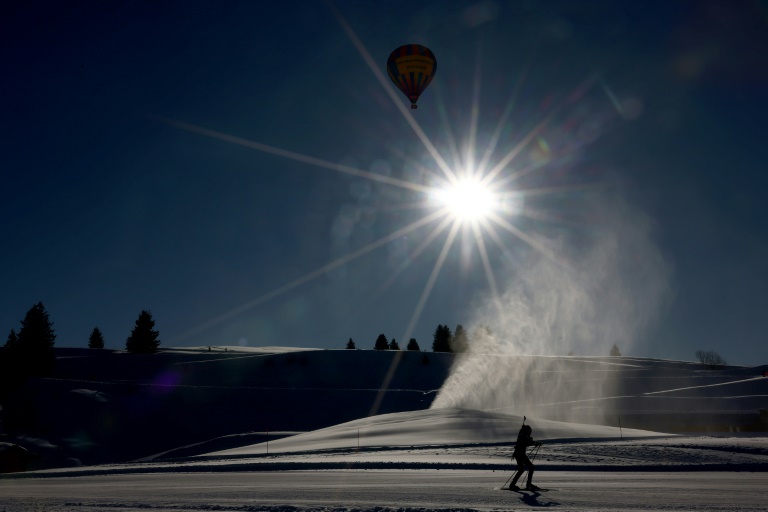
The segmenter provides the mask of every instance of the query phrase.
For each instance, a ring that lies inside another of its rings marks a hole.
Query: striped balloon
[[[416,101],[434,77],[437,67],[436,59],[432,51],[425,47],[417,44],[407,44],[396,49],[390,54],[387,64],[388,75],[394,83],[408,98],[411,102],[411,109],[417,109]]]

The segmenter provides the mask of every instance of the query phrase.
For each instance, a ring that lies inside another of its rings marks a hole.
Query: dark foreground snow
[[[48,511],[52,512],[137,511],[153,510],[178,512],[197,511],[267,511],[271,512],[318,511],[358,512],[411,511],[500,511],[550,508],[560,511],[639,511],[662,510],[722,512],[729,511],[766,511],[766,473],[658,472],[606,472],[541,472],[536,479],[539,484],[551,489],[548,493],[520,493],[496,490],[509,476],[508,472],[437,470],[379,470],[375,471],[324,471],[180,473],[109,475],[47,479],[0,480],[0,510],[8,512]]]

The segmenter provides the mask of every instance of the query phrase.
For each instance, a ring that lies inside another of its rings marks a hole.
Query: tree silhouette
[[[12,350],[16,348],[18,344],[18,338],[16,334],[15,330],[11,329],[10,333],[4,346],[7,348]]]
[[[20,374],[18,350],[18,339],[15,330],[11,329],[5,344],[0,350],[0,399],[3,399],[4,392],[12,385],[20,382]]]
[[[353,350],[357,349],[356,348],[356,346],[352,338],[349,338],[348,343],[347,341],[346,349]]]
[[[135,327],[126,341],[126,349],[129,353],[144,354],[151,354],[156,352],[160,342],[158,338],[159,332],[154,330],[155,323],[150,312],[146,310],[142,310],[135,323]]]
[[[389,350],[394,350],[399,351],[400,349],[399,345],[396,340],[397,339],[393,338],[390,343],[389,346]]]
[[[103,336],[99,329],[95,326],[89,338],[88,348],[97,348],[99,349],[104,348],[104,341]]]
[[[13,352],[16,357],[22,374],[32,376],[52,376],[55,365],[54,343],[56,337],[47,312],[43,304],[39,302],[30,309],[26,314],[16,340]]]
[[[434,352],[451,352],[450,342],[452,335],[450,328],[446,325],[439,324],[434,332],[432,348]]]
[[[700,362],[708,367],[712,369],[717,369],[727,365],[727,361],[718,353],[714,351],[707,351],[697,350],[696,355]]]
[[[420,348],[415,338],[411,338],[407,346],[407,350],[410,351],[420,351]]]
[[[469,341],[467,332],[460,323],[458,324],[455,331],[454,335],[451,337],[450,342],[451,352],[466,352],[469,348]]]
[[[610,352],[610,356],[617,357],[621,356],[621,353],[619,349],[616,344],[614,344],[611,349]]]
[[[389,348],[389,344],[387,339],[385,335],[384,334],[380,334],[375,341],[374,350],[388,350]]]

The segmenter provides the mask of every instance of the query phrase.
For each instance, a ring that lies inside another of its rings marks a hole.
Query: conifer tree
[[[356,348],[356,346],[352,338],[349,338],[348,343],[347,341],[346,349],[353,350],[357,349]]]
[[[396,340],[397,339],[393,338],[390,343],[389,346],[389,350],[394,350],[399,351],[400,349],[399,345]]]
[[[621,355],[621,353],[619,349],[615,343],[610,350],[610,355],[616,357],[622,356]]]
[[[150,312],[146,310],[142,310],[135,323],[135,327],[126,341],[126,349],[129,353],[144,354],[151,354],[156,352],[160,342],[158,338],[159,332],[154,330],[155,323]]]
[[[100,349],[104,348],[104,341],[103,336],[99,329],[95,326],[89,338],[88,348],[95,348]]]
[[[411,338],[407,346],[407,350],[410,351],[420,351],[420,348],[415,338]]]
[[[451,352],[450,342],[452,335],[450,328],[446,325],[439,324],[434,332],[432,348],[434,352]]]
[[[18,350],[18,339],[15,330],[11,329],[6,342],[2,349],[0,349],[0,402],[3,398],[4,391],[9,387],[23,379],[21,371]]]
[[[450,340],[451,351],[459,353],[462,352],[466,352],[469,348],[469,341],[467,333],[463,326],[460,324],[458,324],[454,333]]]
[[[43,304],[39,302],[30,309],[26,314],[15,343],[20,366],[23,374],[31,376],[49,376],[53,374],[55,363],[54,343],[56,337],[47,312]]]
[[[18,344],[18,339],[15,330],[11,329],[6,342],[4,346],[9,349],[12,350],[16,348]]]
[[[389,344],[387,338],[384,334],[380,334],[375,341],[374,350],[388,350],[389,348]]]

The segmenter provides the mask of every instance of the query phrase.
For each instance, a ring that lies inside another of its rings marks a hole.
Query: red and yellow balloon
[[[407,44],[396,49],[390,54],[387,64],[388,75],[394,83],[408,98],[411,102],[411,109],[417,109],[416,101],[434,77],[437,67],[436,59],[432,51],[422,45],[414,44]]]

